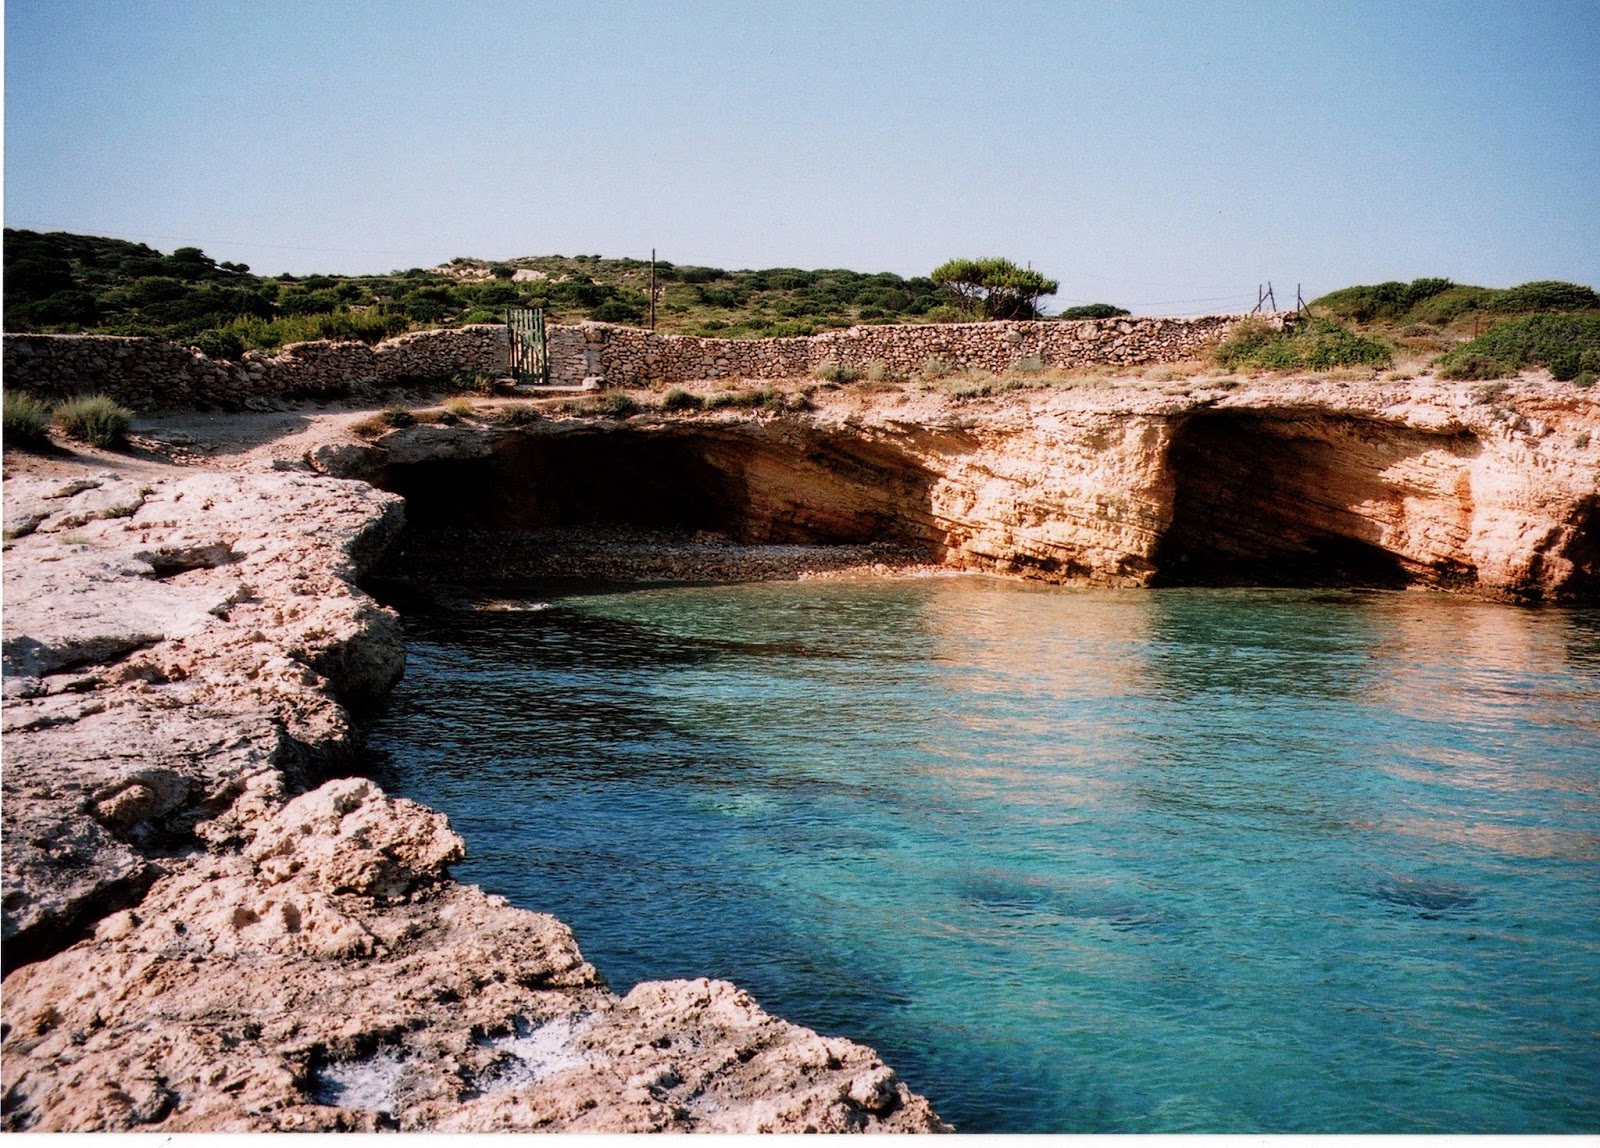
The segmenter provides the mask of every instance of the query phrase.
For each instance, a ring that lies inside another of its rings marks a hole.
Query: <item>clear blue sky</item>
[[[889,0],[844,3],[454,0],[5,0],[5,225],[84,232],[141,240],[165,251],[191,244],[264,273],[384,271],[467,256],[598,253],[734,267],[844,267],[922,275],[950,256],[1007,255],[1062,281],[1054,306],[1101,299],[1150,313],[1190,313],[1252,305],[1257,282],[1272,279],[1281,302],[1301,282],[1308,297],[1348,284],[1435,274],[1496,287],[1542,277],[1600,284],[1600,2],[1157,3]]]

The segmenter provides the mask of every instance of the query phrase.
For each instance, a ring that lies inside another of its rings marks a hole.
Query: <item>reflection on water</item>
[[[737,980],[781,1016],[871,1043],[963,1131],[1531,1132],[1600,1130],[1600,797],[1600,631],[1593,612],[1518,609],[1420,594],[1235,590],[1121,592],[1044,589],[980,579],[655,589],[553,600],[547,611],[413,618],[410,670],[373,739],[385,784],[448,812],[470,848],[458,875],[572,922],[587,956],[622,990],[638,979],[706,974]]]

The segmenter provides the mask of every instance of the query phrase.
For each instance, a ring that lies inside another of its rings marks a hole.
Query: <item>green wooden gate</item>
[[[509,369],[518,384],[544,386],[549,385],[550,370],[544,320],[542,309],[510,308],[506,313],[509,342]]]

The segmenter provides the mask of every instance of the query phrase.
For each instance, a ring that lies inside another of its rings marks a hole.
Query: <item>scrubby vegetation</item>
[[[661,409],[670,412],[675,412],[701,409],[705,403],[699,395],[680,388],[671,388],[665,393],[661,402]]]
[[[649,262],[593,256],[542,256],[497,263],[461,258],[435,269],[414,268],[377,275],[261,276],[243,264],[219,263],[192,246],[165,255],[143,244],[107,238],[5,229],[5,329],[158,336],[197,346],[212,356],[233,358],[249,348],[273,350],[285,343],[322,338],[376,341],[407,330],[500,321],[507,306],[542,307],[555,322],[601,321],[641,325],[648,315]],[[948,300],[931,279],[837,269],[808,271],[792,268],[738,271],[657,263],[657,329],[682,334],[736,336],[805,335],[858,323],[923,321],[951,317]]]
[[[1508,377],[1527,367],[1547,367],[1555,379],[1576,380],[1585,372],[1600,372],[1600,311],[1578,314],[1538,314],[1494,326],[1479,337],[1446,354],[1439,362],[1439,375],[1452,379],[1492,379]]]
[[[840,363],[836,361],[829,360],[818,364],[812,371],[812,377],[825,382],[839,383],[851,382],[861,377],[861,371],[853,365]]]
[[[1362,324],[1381,321],[1397,325],[1422,323],[1441,326],[1471,315],[1500,317],[1538,312],[1571,312],[1600,309],[1600,298],[1591,287],[1558,281],[1536,281],[1509,288],[1497,289],[1456,284],[1445,278],[1420,278],[1409,283],[1393,282],[1345,288],[1320,297],[1310,304],[1311,312]]]
[[[1093,303],[1064,308],[1056,317],[1061,320],[1087,320],[1113,318],[1130,315],[1129,310],[1104,303]]]
[[[46,430],[50,422],[50,411],[47,405],[31,396],[20,392],[6,391],[3,395],[3,435],[5,447],[25,447],[42,445],[48,441]]]
[[[1388,347],[1331,320],[1313,318],[1287,324],[1281,329],[1259,319],[1244,320],[1218,347],[1214,356],[1217,363],[1227,369],[1252,368],[1283,371],[1298,370],[1327,370],[1342,367],[1387,367],[1392,361],[1392,352]]]
[[[113,448],[124,444],[132,423],[132,412],[109,397],[102,395],[92,395],[68,400],[56,406],[53,413],[53,420],[62,433],[68,437],[100,448]]]

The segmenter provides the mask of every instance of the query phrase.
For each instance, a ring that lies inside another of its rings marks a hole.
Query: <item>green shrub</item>
[[[702,409],[705,404],[703,399],[698,395],[679,388],[672,388],[665,393],[661,405],[662,410],[672,412]]]
[[[829,360],[817,365],[811,373],[813,377],[822,381],[838,383],[850,382],[862,377],[859,369],[851,365]]]
[[[1592,288],[1562,281],[1534,281],[1496,292],[1490,302],[1490,309],[1502,312],[1565,312],[1600,309],[1600,298]]]
[[[923,361],[918,370],[918,374],[923,378],[931,380],[942,378],[952,373],[954,367],[949,361],[937,356],[929,356]]]
[[[1320,371],[1340,367],[1361,366],[1386,367],[1392,363],[1392,353],[1384,345],[1359,335],[1338,323],[1325,319],[1313,319],[1277,328],[1260,319],[1248,319],[1241,322],[1218,347],[1214,356],[1217,363],[1227,369],[1250,367],[1281,371],[1306,370]]]
[[[1584,370],[1600,370],[1600,313],[1586,314],[1542,313],[1498,324],[1477,338],[1443,356],[1438,363],[1440,377],[1453,379],[1502,377],[1531,366],[1547,366],[1557,378],[1573,378]],[[1499,368],[1499,375],[1476,373],[1494,369]]]
[[[637,401],[625,394],[618,393],[606,397],[598,401],[596,405],[597,412],[612,418],[623,419],[639,412],[643,409]]]
[[[880,360],[873,360],[866,366],[865,377],[869,382],[884,382],[889,377],[889,369],[888,364]]]
[[[1377,319],[1398,320],[1424,300],[1440,294],[1455,286],[1450,280],[1442,278],[1420,278],[1408,283],[1390,281],[1379,284],[1349,287],[1328,294],[1314,301],[1312,305],[1342,318],[1364,323]]]
[[[704,408],[708,410],[725,409],[763,409],[779,412],[787,410],[812,410],[815,406],[809,396],[802,394],[791,399],[782,392],[770,387],[763,387],[750,390],[719,392],[705,399]]]
[[[132,422],[132,412],[105,395],[93,395],[69,400],[57,406],[54,412],[54,420],[59,429],[68,437],[102,448],[111,448],[124,443]]]
[[[7,390],[3,395],[3,434],[5,445],[21,447],[41,445],[48,441],[46,429],[50,421],[50,412],[47,405],[30,395]]]
[[[388,408],[382,411],[380,416],[385,424],[392,428],[404,428],[414,426],[417,420],[413,412],[405,408],[396,406]]]
[[[470,400],[460,396],[447,399],[442,405],[445,412],[459,419],[468,418],[475,414],[476,408]]]
[[[1473,353],[1453,353],[1441,360],[1438,373],[1441,378],[1462,381],[1473,381],[1499,379],[1516,374],[1516,367],[1488,355]]]
[[[1408,283],[1392,282],[1345,288],[1318,298],[1311,307],[1339,318],[1364,323],[1374,321],[1448,323],[1468,313],[1487,311],[1503,313],[1567,312],[1600,309],[1600,296],[1590,287],[1559,281],[1535,281],[1502,290],[1457,284],[1442,278],[1423,278]]]
[[[503,407],[494,412],[490,417],[497,423],[505,426],[514,427],[528,426],[541,421],[543,417],[535,407],[525,404],[518,404]]]
[[[1574,385],[1582,389],[1588,389],[1594,386],[1596,381],[1600,374],[1593,370],[1586,370],[1581,372],[1571,380]]]
[[[201,353],[214,360],[239,360],[246,348],[244,341],[235,329],[220,329],[200,332],[190,340],[190,345],[198,349]]]
[[[1055,317],[1060,320],[1096,320],[1126,316],[1130,314],[1128,310],[1104,303],[1092,303],[1066,308]]]

